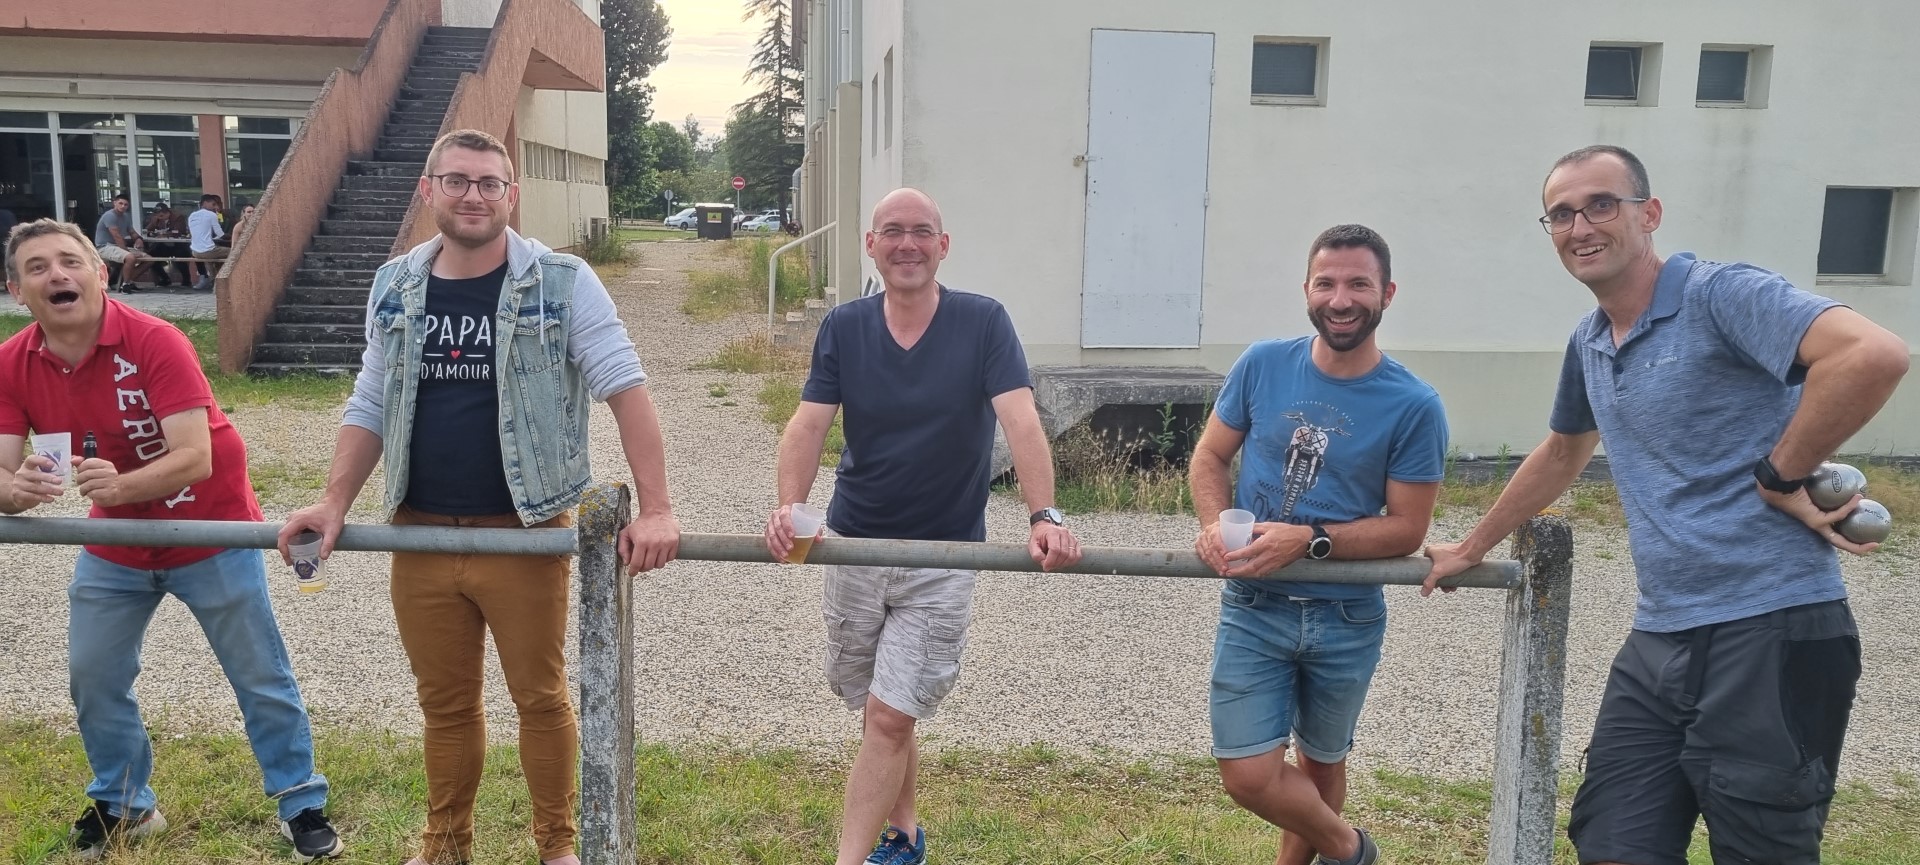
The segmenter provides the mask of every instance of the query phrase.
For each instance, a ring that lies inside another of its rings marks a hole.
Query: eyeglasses
[[[1643,203],[1649,199],[1641,197],[1624,198],[1611,197],[1594,200],[1584,208],[1574,209],[1563,208],[1554,210],[1537,220],[1549,234],[1565,233],[1573,227],[1576,216],[1584,215],[1590,225],[1603,224],[1617,219],[1620,213],[1619,205],[1623,203]]]
[[[447,195],[456,198],[464,197],[470,187],[477,186],[481,197],[488,201],[500,201],[511,184],[507,181],[489,177],[476,181],[463,175],[453,174],[427,175],[438,180],[441,188]]]
[[[928,227],[921,227],[910,230],[903,229],[898,227],[890,227],[873,232],[878,236],[889,241],[898,241],[909,235],[917,241],[929,241],[939,236],[940,232]]]

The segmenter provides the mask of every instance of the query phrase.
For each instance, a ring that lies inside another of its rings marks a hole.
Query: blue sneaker
[[[908,841],[905,833],[890,825],[866,860],[867,865],[923,865],[926,860],[926,834],[923,827],[916,827],[916,836],[912,843]]]

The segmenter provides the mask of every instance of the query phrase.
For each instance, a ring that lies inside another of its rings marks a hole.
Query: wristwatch
[[[1782,478],[1767,456],[1763,455],[1755,463],[1753,473],[1760,486],[1772,492],[1790,494],[1803,488],[1807,481],[1806,478],[1787,480]]]
[[[1045,521],[1057,525],[1064,525],[1064,516],[1060,510],[1055,507],[1049,506],[1030,514],[1030,526]]]
[[[1307,557],[1316,560],[1327,559],[1332,553],[1332,541],[1324,527],[1318,524],[1312,524],[1313,536],[1307,547]]]

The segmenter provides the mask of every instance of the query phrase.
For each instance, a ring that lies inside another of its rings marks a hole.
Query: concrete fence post
[[[632,583],[621,570],[615,542],[630,519],[631,496],[624,484],[597,484],[589,490],[579,506],[577,519],[580,635],[579,659],[581,767],[581,825],[577,852],[585,865],[629,865],[635,861],[636,792]]]
[[[1515,534],[1514,553],[1524,569],[1522,583],[1510,590],[1503,627],[1488,865],[1551,865],[1555,840],[1565,669],[1565,655],[1572,574],[1573,537],[1570,524],[1564,517],[1543,515],[1530,520]]]

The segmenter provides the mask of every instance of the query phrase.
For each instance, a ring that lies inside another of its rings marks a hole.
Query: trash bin
[[[696,204],[696,211],[698,238],[724,240],[731,239],[733,235],[733,206],[729,204]]]

